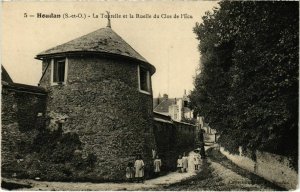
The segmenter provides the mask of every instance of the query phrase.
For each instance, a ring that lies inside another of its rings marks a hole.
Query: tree
[[[190,95],[191,103],[195,111],[202,115],[221,135],[219,141],[232,152],[237,151],[239,145],[253,151],[257,149],[298,158],[298,80],[299,72],[298,68],[299,50],[299,2],[236,2],[224,1],[219,3],[220,7],[206,13],[201,24],[197,23],[193,30],[200,42],[199,49],[201,56],[200,73],[195,79],[195,88]]]

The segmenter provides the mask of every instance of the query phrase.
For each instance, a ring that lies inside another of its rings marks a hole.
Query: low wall
[[[273,154],[272,153],[256,151],[257,160],[256,165],[256,173],[262,177],[266,178],[268,180],[277,184],[282,187],[289,189],[296,189],[298,185],[298,175],[296,171],[291,168],[290,167],[290,162],[288,158],[284,156]]]
[[[155,118],[154,121],[154,126],[153,130],[158,154],[162,160],[163,165],[162,170],[176,170],[177,160],[179,155],[183,155],[184,152],[188,153],[190,151],[194,149],[195,128],[192,124],[183,123]]]
[[[290,162],[288,158],[284,156],[274,154],[266,152],[256,151],[256,161],[244,156],[240,147],[240,154],[238,155],[232,154],[225,150],[224,147],[220,147],[220,152],[224,155],[234,163],[242,168],[243,168],[272,182],[276,184],[281,187],[291,190],[296,189],[298,185],[298,176],[297,172],[290,167]]]

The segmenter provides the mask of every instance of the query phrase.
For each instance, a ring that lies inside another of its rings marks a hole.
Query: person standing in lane
[[[184,153],[182,159],[183,168],[183,172],[187,172],[188,166],[188,156],[187,158],[186,153]]]
[[[128,165],[126,169],[126,177],[129,182],[132,182],[134,177],[134,173],[135,171],[133,165],[133,163],[131,162],[129,163],[128,164]]]
[[[134,165],[135,169],[135,177],[137,180],[137,182],[141,182],[139,181],[143,182],[144,180],[144,163],[142,159],[141,155],[138,155],[137,157]]]
[[[180,154],[179,157],[177,161],[177,169],[179,173],[182,173],[183,162],[182,161],[182,157]]]
[[[193,160],[194,162],[195,170],[199,170],[200,166],[200,156],[199,151],[200,153],[200,148],[198,148],[194,150]]]
[[[200,151],[201,159],[205,159],[206,158],[205,149],[204,135],[205,131],[204,129],[201,129],[199,133],[200,147]]]
[[[154,161],[154,172],[155,176],[159,176],[161,170],[160,169],[162,164],[161,159],[160,160],[158,155],[156,155],[156,159]]]

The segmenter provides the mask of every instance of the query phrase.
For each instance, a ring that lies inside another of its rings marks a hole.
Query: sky
[[[197,47],[199,43],[193,31],[196,22],[201,22],[206,11],[211,11],[213,8],[218,6],[216,1],[195,1],[159,2],[136,2],[21,2],[2,2],[1,50],[1,62],[12,78],[14,82],[32,85],[37,85],[42,73],[41,61],[34,59],[37,54],[43,51],[94,31],[107,26],[107,19],[102,17],[108,10],[111,15],[117,17],[111,19],[111,25],[113,30],[118,34],[150,63],[156,67],[156,72],[152,77],[153,97],[157,97],[160,92],[161,96],[165,93],[172,97],[182,97],[185,89],[188,92],[193,89],[193,82],[200,60],[200,54]],[[45,14],[67,15],[86,16],[86,18],[37,18],[38,13]],[[188,16],[181,18],[181,14],[187,14]],[[144,17],[146,18],[137,17],[137,14]],[[160,18],[153,18],[157,14]],[[174,19],[175,14],[179,17]],[[134,18],[129,18],[131,14]],[[34,18],[29,16],[34,14]]]

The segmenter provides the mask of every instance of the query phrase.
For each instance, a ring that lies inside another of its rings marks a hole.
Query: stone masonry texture
[[[51,67],[48,68],[44,77],[41,82],[41,86],[46,88],[49,92],[47,107],[47,114],[56,114],[67,117],[65,122],[62,127],[64,132],[72,132],[78,134],[82,145],[82,156],[85,157],[93,153],[97,158],[96,164],[93,171],[95,178],[109,180],[117,180],[124,179],[124,173],[128,162],[134,162],[137,153],[142,155],[147,165],[151,159],[151,148],[145,142],[145,138],[149,139],[152,128],[152,96],[139,92],[138,87],[137,63],[127,60],[112,59],[95,56],[90,57],[74,57],[68,58],[68,73],[66,85],[62,85],[50,86],[50,73]],[[43,69],[46,68],[47,62],[43,62]]]
[[[1,132],[2,136],[1,145],[1,158],[2,176],[11,176],[12,173],[18,172],[17,161],[21,160],[30,152],[30,148],[36,135],[38,134],[39,130],[43,125],[38,123],[37,113],[45,113],[46,105],[46,93],[34,93],[30,92],[20,91],[19,87],[10,86],[2,85],[2,128]]]

